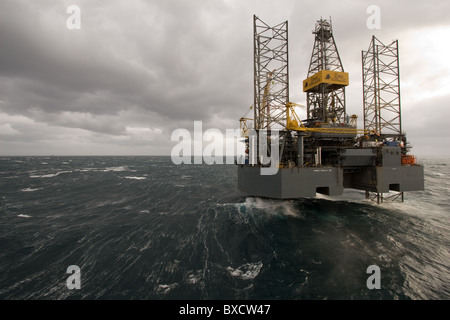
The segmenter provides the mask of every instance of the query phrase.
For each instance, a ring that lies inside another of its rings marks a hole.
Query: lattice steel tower
[[[398,47],[398,40],[394,41],[386,45],[373,36],[368,51],[362,51],[363,77],[364,118],[364,127],[365,129],[374,131],[385,138],[398,139],[403,139],[401,120],[400,87]]]
[[[289,80],[288,57],[288,22],[286,21],[275,26],[271,27],[262,21],[255,14],[254,19],[254,127],[256,130],[265,129],[281,129],[285,127],[286,123],[286,107],[289,97]]]
[[[345,99],[345,86],[348,85],[348,74],[344,73],[344,69],[340,59],[333,35],[331,21],[321,19],[317,21],[314,32],[315,38],[308,74],[308,78],[304,82],[303,91],[307,92],[307,108],[308,120],[325,123],[348,123],[345,114],[346,110]],[[323,70],[332,71],[325,74]]]

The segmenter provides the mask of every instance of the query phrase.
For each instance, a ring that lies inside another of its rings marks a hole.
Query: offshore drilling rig
[[[367,198],[378,203],[389,200],[404,200],[403,192],[424,190],[424,175],[423,166],[416,163],[416,158],[408,153],[411,148],[402,129],[401,118],[398,41],[385,45],[373,35],[368,51],[362,51],[364,129],[357,129],[357,116],[346,114],[345,88],[349,83],[349,75],[344,70],[333,35],[331,20],[318,19],[313,32],[314,44],[307,77],[303,82],[303,91],[307,95],[306,119],[302,120],[297,115],[297,108],[304,107],[289,101],[288,28],[287,21],[271,27],[254,15],[253,19],[254,35],[254,102],[249,111],[253,108],[253,118],[242,117],[240,121],[241,135],[245,138],[246,150],[245,160],[238,165],[238,189],[249,196],[285,199],[313,197],[318,193],[333,196],[342,195],[345,188],[364,190]],[[261,174],[261,170],[269,166],[264,155],[270,156],[277,166],[273,174]]]

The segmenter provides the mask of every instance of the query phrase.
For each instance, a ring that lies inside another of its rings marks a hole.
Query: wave
[[[113,167],[108,167],[104,169],[98,171],[107,172],[111,172],[109,171],[116,172],[130,171],[133,172],[137,170],[132,170],[127,167],[129,166],[117,166]]]
[[[143,180],[147,179],[146,177],[138,176],[125,176],[124,178],[128,179],[139,180]]]
[[[168,294],[168,293],[179,285],[178,283],[174,283],[172,284],[162,284],[158,285],[155,289],[157,293],[157,294],[162,295]]]
[[[129,167],[127,166],[115,166],[111,167],[102,168],[94,167],[86,167],[81,169],[77,169],[76,171],[83,172],[123,172],[127,171],[132,172],[136,172],[136,170],[129,169]]]
[[[69,171],[65,170],[66,171],[61,171],[54,173],[49,173],[40,175],[34,174],[30,175],[30,178],[50,178],[55,177],[62,174],[77,172],[126,172],[124,171],[131,172],[136,172],[136,170],[129,169],[129,167],[127,166],[114,166],[116,167],[98,168],[89,168],[77,169]],[[136,177],[129,176],[124,178],[133,179],[147,179],[144,177]]]
[[[61,172],[47,174],[41,175],[30,175],[30,178],[48,178],[55,177],[61,174],[70,173],[72,173],[72,171],[59,171]]]
[[[25,189],[21,189],[20,191],[25,192],[32,192],[44,189],[42,188],[23,188]]]
[[[232,276],[240,278],[244,280],[250,280],[255,278],[259,275],[260,271],[263,266],[263,264],[261,261],[254,263],[247,263],[235,269],[231,267],[227,267],[227,270]]]
[[[255,214],[262,214],[258,211],[262,211],[265,213],[273,215],[278,215],[289,216],[297,218],[302,218],[302,212],[296,206],[297,201],[293,200],[286,200],[272,199],[256,197],[246,197],[245,202],[229,203],[217,203],[216,206],[221,207],[229,207],[227,206],[235,207],[241,214],[247,212],[251,212],[254,210],[256,210]]]
[[[245,201],[244,206],[249,209],[254,208],[265,211],[270,214],[276,214],[274,215],[280,214],[284,215],[298,218],[302,216],[298,208],[295,207],[295,200],[286,200],[268,199],[256,197],[247,197]],[[240,203],[239,206],[243,206]]]

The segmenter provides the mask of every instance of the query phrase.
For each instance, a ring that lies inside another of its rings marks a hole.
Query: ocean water
[[[275,200],[247,197],[237,190],[237,168],[233,165],[174,165],[169,157],[0,157],[0,299],[329,299],[450,299],[450,159],[423,159],[426,191],[405,193],[405,203],[385,203],[378,205],[365,200],[363,192],[348,189],[343,196],[334,198],[322,196],[313,199]],[[67,268],[73,265],[80,267],[80,289],[69,290]],[[369,289],[367,268],[373,264],[380,268],[380,289]]]

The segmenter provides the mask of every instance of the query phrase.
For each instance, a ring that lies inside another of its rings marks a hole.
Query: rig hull
[[[338,196],[343,194],[344,188],[349,188],[381,193],[387,193],[391,191],[403,192],[406,191],[420,191],[424,190],[423,172],[423,166],[380,167],[362,168],[358,173],[344,173],[344,168],[328,167],[319,167],[309,168],[305,167],[285,168],[280,168],[276,175],[260,175],[260,167],[244,165],[238,165],[238,186],[239,190],[249,196],[253,196],[282,199],[306,198],[315,197],[317,193],[333,196]]]
[[[279,168],[277,173],[273,175],[261,175],[261,167],[244,164],[238,165],[238,189],[247,195],[271,198],[287,199],[315,197],[317,193],[333,196],[343,195],[344,187],[382,194],[391,192],[420,191],[424,190],[424,170],[422,165],[402,165],[398,151],[401,149],[385,147],[382,153],[382,164],[376,165],[367,165],[369,156],[374,153],[368,149],[354,149],[350,152],[346,152],[341,166],[329,166],[321,165],[286,168],[286,167]],[[355,157],[348,157],[354,153]]]

